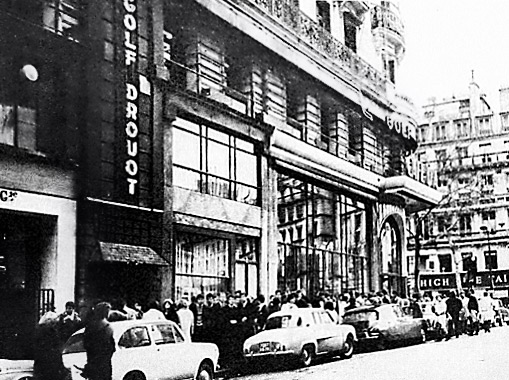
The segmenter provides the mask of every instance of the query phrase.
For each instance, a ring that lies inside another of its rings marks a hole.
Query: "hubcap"
[[[212,379],[210,375],[207,370],[202,369],[199,373],[197,379],[198,380],[210,380]]]

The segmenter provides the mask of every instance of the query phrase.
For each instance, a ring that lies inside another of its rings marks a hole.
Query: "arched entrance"
[[[380,240],[381,245],[380,254],[381,256],[380,261],[381,265],[380,272],[381,277],[380,281],[382,289],[386,290],[390,294],[395,291],[404,296],[406,288],[405,284],[406,280],[402,272],[402,237],[401,228],[403,228],[403,220],[397,215],[391,215],[385,219],[382,225]]]

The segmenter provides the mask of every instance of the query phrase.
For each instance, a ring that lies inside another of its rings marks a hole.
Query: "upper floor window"
[[[465,121],[458,121],[457,123],[456,121],[456,126],[457,136],[460,137],[467,137],[468,135],[468,123]]]
[[[491,118],[487,117],[482,117],[484,118],[478,118],[477,120],[479,131],[482,134],[487,134],[491,132]]]
[[[497,251],[493,250],[491,251],[486,251],[484,252],[485,260],[485,267],[487,270],[494,269],[498,269]]]
[[[493,175],[491,174],[484,174],[482,175],[481,176],[481,185],[489,186],[493,186],[494,182],[493,181]]]
[[[441,140],[445,140],[447,137],[446,132],[446,128],[445,124],[435,124],[435,129],[434,127],[435,133],[435,140],[439,141]]]
[[[509,128],[509,114],[502,114],[501,116],[500,114],[501,120],[501,126],[503,130],[508,130]]]
[[[325,29],[330,32],[331,31],[330,18],[330,5],[328,1],[319,1],[321,0],[317,1],[317,17],[319,25]]]
[[[472,230],[471,223],[472,219],[472,215],[470,214],[463,214],[459,216],[459,228],[460,232],[469,232]]]
[[[349,13],[343,13],[344,23],[344,27],[345,45],[353,51],[356,52],[357,50],[357,23],[354,16]]]
[[[258,176],[258,160],[255,150],[254,144],[204,125],[178,118],[174,123],[173,136],[173,181],[174,185],[212,195],[250,204],[257,204],[259,187]]]
[[[43,24],[45,28],[51,31],[64,36],[73,40],[78,40],[78,33],[80,13],[81,4],[81,0],[44,0],[43,19]]]
[[[482,213],[482,218],[484,222],[494,221],[495,219],[495,211],[485,211],[483,212]]]

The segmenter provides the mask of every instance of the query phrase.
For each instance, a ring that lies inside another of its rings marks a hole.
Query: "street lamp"
[[[487,226],[484,225],[479,228],[487,235],[488,251],[489,261],[489,265],[488,270],[489,268],[490,286],[490,290],[494,290],[494,287],[492,273],[492,262],[493,264],[490,242],[490,234],[495,233],[494,229],[490,231]]]

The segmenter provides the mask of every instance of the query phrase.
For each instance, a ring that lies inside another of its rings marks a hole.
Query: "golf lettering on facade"
[[[398,118],[391,115],[387,115],[386,118],[386,124],[389,129],[394,131],[398,134],[402,135],[405,139],[416,140],[416,129],[414,125],[408,121],[403,120],[402,117]]]
[[[124,16],[123,15],[124,38],[125,63],[126,67],[125,83],[126,87],[125,138],[126,156],[124,169],[127,176],[126,179],[127,188],[129,195],[137,195],[139,181],[138,176],[139,172],[138,161],[138,137],[139,133],[138,122],[139,77],[137,72],[138,56],[137,19],[136,11],[137,9],[136,0],[123,0]]]

